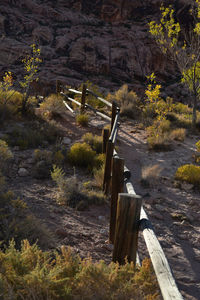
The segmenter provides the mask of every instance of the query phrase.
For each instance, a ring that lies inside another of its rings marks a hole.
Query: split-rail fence
[[[113,261],[123,264],[125,260],[132,261],[135,265],[140,263],[138,252],[138,234],[141,229],[144,239],[157,279],[162,295],[164,300],[184,300],[177,286],[167,259],[157,238],[152,225],[146,213],[142,204],[142,197],[137,195],[131,182],[131,173],[124,163],[124,159],[120,158],[115,149],[115,144],[117,139],[117,135],[119,127],[120,110],[115,101],[111,103],[95,94],[84,85],[81,91],[70,88],[64,88],[58,80],[56,84],[57,93],[59,93],[64,97],[63,101],[67,109],[74,113],[74,111],[68,103],[71,102],[81,107],[79,112],[83,113],[87,109],[92,110],[97,115],[110,122],[110,129],[103,129],[103,150],[106,154],[106,158],[103,185],[103,189],[106,194],[111,196],[110,211],[110,220],[109,241],[114,245],[113,252]],[[112,113],[110,117],[97,110],[87,103],[86,100],[88,94],[91,94],[110,108]],[[68,96],[69,92],[81,95],[81,102],[78,101]],[[125,187],[126,193],[124,191]]]

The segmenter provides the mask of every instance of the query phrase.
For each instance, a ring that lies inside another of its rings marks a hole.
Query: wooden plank
[[[146,212],[142,206],[140,217],[140,228],[142,229],[144,238],[154,269],[158,282],[164,300],[184,300],[181,294],[179,291],[174,278],[171,271],[169,264],[161,246],[155,234],[151,223],[148,218]],[[128,180],[125,184],[128,192],[130,194],[136,195],[135,191],[131,183]]]
[[[71,88],[67,88],[67,89],[69,92],[73,92],[73,93],[82,95],[82,92]]]
[[[56,92],[57,94],[61,92],[61,84],[60,80],[56,80]]]
[[[73,113],[74,113],[73,109],[65,102],[67,101],[63,101],[64,104],[67,108],[69,110]]]
[[[138,241],[139,221],[140,217],[140,213],[142,201],[141,197],[136,197],[135,195],[131,195],[126,193],[120,193],[119,195],[117,209],[116,228],[113,255],[113,260],[114,262],[118,261],[120,265],[125,263],[125,257],[130,262],[132,261],[136,266],[136,256]]]
[[[119,116],[119,111],[116,110],[116,112],[117,112],[115,116],[114,122],[112,125],[112,121],[111,119],[111,124],[112,130],[110,136],[109,140],[110,139],[113,143],[115,143],[117,135],[119,123],[118,124]]]
[[[67,97],[69,96],[62,92],[59,93],[67,98],[66,99],[78,105],[79,106],[81,106],[81,103],[77,101],[70,97]]]
[[[140,219],[140,228],[142,229],[145,242],[152,262],[155,272],[161,291],[164,300],[183,300],[183,298],[180,292],[179,291],[174,278],[171,271],[169,264],[161,246],[154,232],[152,225],[147,216],[146,213],[142,207],[141,212]]]
[[[112,104],[106,100],[101,97],[100,97],[94,93],[94,92],[88,89],[87,88],[87,92],[91,94],[99,100],[105,104],[110,107],[112,107]]]
[[[122,159],[117,157],[113,157],[112,160],[112,171],[111,190],[111,199],[110,218],[110,224],[109,239],[111,243],[114,243],[115,233],[116,218],[117,210],[118,193],[123,193],[124,185],[124,159]]]

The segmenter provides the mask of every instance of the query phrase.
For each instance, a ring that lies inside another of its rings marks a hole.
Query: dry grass
[[[141,184],[146,187],[153,187],[157,185],[159,181],[160,175],[163,169],[160,165],[156,164],[155,165],[145,166],[142,169]]]

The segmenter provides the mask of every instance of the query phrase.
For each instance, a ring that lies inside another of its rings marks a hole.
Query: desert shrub
[[[173,110],[175,113],[182,114],[192,114],[192,108],[189,107],[189,106],[179,102],[178,102],[174,104],[174,106]]]
[[[78,204],[78,203],[86,198],[86,196],[82,193],[81,189],[81,185],[79,184],[77,179],[76,176],[69,177],[67,178],[63,170],[55,165],[53,167],[53,171],[51,172],[51,176],[54,182],[56,182],[58,188],[57,199],[58,204],[63,205],[69,206],[75,208]]]
[[[47,150],[35,149],[33,155],[34,161],[37,162],[44,160],[45,161],[49,163],[52,163],[53,157],[52,159],[53,154],[52,151]]]
[[[200,186],[200,166],[196,166],[191,164],[187,164],[178,168],[175,174],[175,179],[182,181],[185,181],[192,184]]]
[[[2,171],[6,168],[7,164],[7,163],[13,156],[12,152],[11,151],[8,146],[8,145],[5,141],[0,139],[0,170],[2,170]]]
[[[178,128],[173,130],[170,132],[170,139],[173,140],[180,141],[184,141],[185,139],[186,133],[186,129],[182,128]]]
[[[100,169],[105,163],[105,158],[106,158],[105,154],[101,153],[101,154],[96,155],[94,159],[94,166],[93,164],[94,169]]]
[[[44,99],[44,100],[40,105],[40,110],[43,114],[45,117],[45,114],[48,115],[49,118],[54,117],[61,114],[66,110],[65,106],[63,102],[62,96],[54,94],[53,94]]]
[[[195,144],[198,152],[200,152],[200,140]]]
[[[149,259],[144,259],[141,267],[134,268],[133,263],[127,263],[120,267],[118,263],[112,263],[108,265],[102,261],[93,263],[91,259],[80,259],[80,257],[74,254],[70,248],[61,247],[60,253],[45,252],[41,251],[37,245],[32,245],[26,240],[21,243],[21,251],[17,250],[13,241],[6,250],[0,252],[1,278],[1,286],[2,288],[0,293],[2,300],[11,299],[50,299],[54,300],[69,299],[83,299],[87,300],[98,299],[106,300],[135,299],[141,300],[148,299],[154,300],[159,299],[159,289]]]
[[[42,144],[43,142],[44,137],[40,131],[32,129],[27,127],[15,126],[15,128],[13,128],[13,130],[8,133],[8,144],[12,146],[19,146],[21,150],[23,150],[29,148],[33,148],[38,146]]]
[[[74,166],[87,167],[92,167],[94,164],[95,156],[96,152],[92,150],[92,148],[86,143],[75,143],[75,144],[71,146],[70,150],[67,155],[69,160]]]
[[[126,116],[130,118],[137,119],[140,117],[142,110],[142,103],[140,99],[138,98],[137,94],[133,91],[128,91],[128,86],[129,85],[125,84],[117,91],[113,94],[108,94],[107,99],[110,101],[117,101],[117,102],[120,107],[120,113],[122,116]]]
[[[82,125],[80,126],[87,127],[88,126],[89,118],[87,114],[79,114],[76,116],[76,120],[77,124]]]
[[[149,126],[147,129],[148,136],[147,140],[149,149],[152,150],[169,150],[170,148],[170,121],[165,119],[161,120],[156,120],[154,121],[152,126]]]
[[[94,135],[91,133],[87,133],[85,134],[84,134],[82,138],[84,142],[88,143],[92,148],[92,149],[98,153],[101,153],[102,151],[102,136]]]
[[[156,164],[154,165],[146,166],[142,168],[141,184],[145,187],[152,187],[156,186],[159,182],[160,175],[162,171],[162,167],[160,165]]]
[[[0,209],[1,213],[0,218],[0,243],[1,247],[8,244],[12,237],[15,241],[18,248],[19,247],[22,239],[29,239],[33,243],[38,242],[40,246],[44,247],[48,247],[52,242],[53,236],[43,223],[38,219],[32,215],[29,211],[25,202],[19,198],[16,198],[13,192],[6,189],[4,182],[2,182],[0,188]]]

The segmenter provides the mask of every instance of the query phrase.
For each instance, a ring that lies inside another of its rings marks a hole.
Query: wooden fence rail
[[[95,94],[84,85],[82,92],[72,89],[66,89],[70,92],[81,95],[81,103],[69,97],[66,93],[62,92],[59,84],[57,82],[57,91],[68,100],[80,106],[82,112],[86,107],[92,110],[98,115],[110,122],[110,128],[111,132],[109,137],[109,130],[104,128],[103,135],[103,141],[102,152],[106,153],[106,157],[103,184],[103,189],[106,194],[111,194],[110,230],[109,237],[110,242],[114,243],[113,260],[123,264],[127,256],[128,261],[139,262],[139,259],[137,251],[138,247],[138,234],[139,230],[142,230],[143,236],[152,262],[162,295],[164,300],[184,300],[178,289],[166,257],[156,236],[151,223],[142,205],[142,198],[138,195],[136,193],[130,180],[131,176],[130,170],[126,167],[123,159],[121,159],[114,148],[116,142],[119,125],[120,112],[119,108],[115,102],[111,103]],[[108,106],[112,108],[112,116],[111,118],[98,111],[86,103],[86,96],[88,92]],[[73,112],[73,109],[65,102],[66,107]],[[126,189],[127,193],[124,193],[124,186]]]

